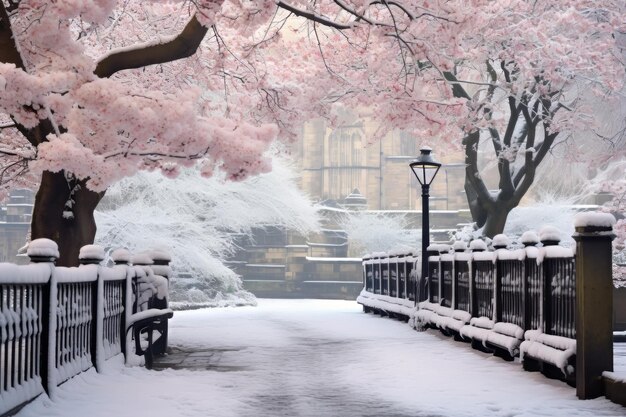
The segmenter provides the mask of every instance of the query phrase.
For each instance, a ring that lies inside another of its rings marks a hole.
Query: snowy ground
[[[128,416],[174,417],[239,416],[503,416],[624,416],[625,409],[604,399],[580,401],[575,398],[575,390],[560,382],[549,380],[539,374],[524,372],[518,364],[506,362],[473,350],[468,345],[452,342],[433,332],[416,332],[403,323],[363,313],[355,302],[306,300],[260,300],[258,307],[226,308],[176,312],[171,325],[170,344],[186,350],[193,349],[212,351],[212,366],[199,365],[192,370],[147,371],[141,368],[127,368],[114,360],[103,374],[98,375],[92,370],[77,377],[60,387],[58,399],[39,398],[20,412],[17,417]]]

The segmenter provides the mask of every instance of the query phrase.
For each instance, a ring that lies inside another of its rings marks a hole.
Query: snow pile
[[[432,252],[444,253],[448,253],[451,249],[450,245],[444,244],[432,244],[427,247],[427,251]]]
[[[588,212],[584,213],[580,213],[575,216],[574,223],[575,227],[593,227],[612,228],[616,224],[616,220],[614,216],[609,213],[593,212]]]
[[[497,253],[495,252],[475,252],[471,255],[475,261],[488,261],[495,262],[497,257]]]
[[[403,315],[409,318],[412,314],[414,309],[414,302],[407,299],[398,298],[394,297],[371,293],[363,289],[357,299],[357,303],[369,307],[384,311]]]
[[[53,241],[49,239],[45,238],[40,238],[32,241],[28,244],[27,255],[31,257],[42,257],[59,258],[58,245]]]
[[[463,327],[471,321],[471,315],[469,312],[461,310],[457,310],[437,304],[426,301],[419,303],[417,309],[413,314],[412,320],[415,327],[425,324],[437,327],[443,330],[450,330],[459,333]]]
[[[151,265],[154,263],[152,257],[151,257],[149,252],[139,252],[132,255],[131,260],[132,264],[137,265]]]
[[[506,248],[511,242],[509,238],[504,234],[498,234],[493,238],[492,242],[492,246],[495,248]]]
[[[530,330],[525,333],[525,340],[520,347],[520,356],[522,359],[526,355],[554,365],[560,369],[566,375],[573,373],[573,367],[569,364],[576,352],[576,340],[558,336],[546,334],[538,330]]]
[[[49,264],[41,263],[33,263],[21,266],[11,263],[0,263],[0,284],[35,284],[46,283],[50,278],[52,270]]]
[[[540,229],[539,233],[539,237],[541,242],[561,242],[561,231],[554,226],[550,225],[545,225]]]
[[[156,248],[149,251],[150,255],[153,261],[158,262],[156,261],[165,262],[170,262],[172,259],[170,254],[169,251],[163,248]]]
[[[118,248],[120,249],[115,249],[110,255],[111,259],[116,263],[130,263],[132,256],[132,255],[129,250],[122,248]]]
[[[534,245],[540,242],[539,236],[537,234],[534,230],[530,230],[523,233],[520,238],[520,242],[525,245]]]
[[[475,252],[484,251],[488,250],[487,249],[487,245],[483,240],[479,239],[475,239],[471,241],[469,245],[469,249]]]
[[[79,260],[98,260],[102,261],[105,257],[105,252],[103,247],[98,245],[85,245],[80,249],[79,254]]]
[[[483,317],[472,317],[468,325],[463,326],[460,331],[460,335],[468,339],[482,340],[484,345],[484,343],[487,339],[488,331],[494,327],[494,321],[487,317],[481,316]]]
[[[460,241],[455,241],[452,246],[453,250],[456,252],[463,252],[467,249],[467,245],[466,242],[462,241],[458,240]]]

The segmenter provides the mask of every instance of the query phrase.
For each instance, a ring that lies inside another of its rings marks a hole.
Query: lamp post
[[[409,164],[411,168],[422,188],[422,257],[421,280],[427,279],[428,271],[427,249],[429,245],[429,189],[433,180],[441,166],[441,163],[436,162],[431,155],[432,149],[428,147],[421,147],[419,156]],[[416,287],[416,304],[418,301],[418,292]]]

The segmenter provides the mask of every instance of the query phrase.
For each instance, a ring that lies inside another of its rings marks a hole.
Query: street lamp
[[[441,163],[436,162],[433,158],[431,154],[432,149],[428,147],[421,147],[419,156],[409,164],[412,170],[420,184],[422,189],[422,276],[422,280],[426,280],[428,273],[428,268],[427,249],[429,245],[429,187],[441,166]],[[415,297],[416,303],[419,301],[417,291]]]

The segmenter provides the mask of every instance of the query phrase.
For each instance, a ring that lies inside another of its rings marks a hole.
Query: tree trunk
[[[80,187],[72,196],[64,172],[54,173],[45,171],[42,176],[40,186],[36,196],[31,227],[31,239],[46,238],[54,240],[59,246],[60,257],[56,264],[63,266],[78,266],[78,256],[80,248],[85,245],[93,243],[96,231],[96,225],[93,213],[105,193],[96,193],[87,189],[83,182],[79,182]],[[73,218],[64,218],[63,214],[66,209],[66,203],[70,197],[75,201],[72,208]]]
[[[474,189],[471,183],[466,179],[464,187],[468,204],[472,218],[478,228],[484,227],[488,217],[488,209],[480,199],[478,193]]]
[[[503,233],[507,218],[512,209],[517,206],[515,196],[501,191],[495,198],[490,198],[489,202],[483,198],[475,191],[471,182],[466,179],[465,184],[465,190],[470,211],[473,220],[478,228],[483,228],[483,235],[491,238],[498,234]]]
[[[494,208],[488,212],[486,221],[484,225],[483,231],[483,235],[492,238],[498,234],[503,233],[507,218],[512,208],[510,208],[505,204],[497,203]]]

